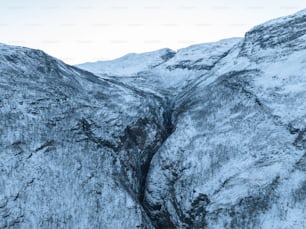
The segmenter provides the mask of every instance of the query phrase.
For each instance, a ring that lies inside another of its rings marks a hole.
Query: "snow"
[[[278,18],[272,19],[266,22],[256,26],[250,30],[250,32],[262,27],[268,27],[275,26],[279,24],[279,25],[283,25],[287,23],[292,20],[296,19],[297,18],[304,17],[306,14],[306,9],[304,9],[299,11],[294,14],[287,16],[280,17]]]
[[[166,60],[162,58],[168,54],[174,53],[174,51],[167,49],[162,49],[156,51],[138,54],[134,53],[128,54],[120,58],[114,60],[108,61],[100,61],[92,63],[86,63],[77,65],[77,67],[81,68],[99,75],[108,74],[106,75],[129,76],[134,76],[139,72],[148,70],[164,62]]]
[[[84,69],[104,78],[113,78],[117,75],[116,79],[133,84],[145,91],[149,91],[153,84],[158,87],[154,88],[155,93],[159,93],[159,89],[184,87],[189,83],[205,73],[208,70],[198,70],[202,68],[212,68],[214,64],[230,51],[230,49],[241,41],[241,38],[232,38],[230,39],[226,39],[216,42],[194,45],[181,49],[176,52],[169,49],[163,49],[152,52],[137,54],[129,54],[120,58],[110,61],[100,61],[93,63],[87,63],[78,65],[76,66]],[[191,68],[189,69],[184,68],[185,63]],[[166,55],[170,56],[166,59],[161,58]]]
[[[169,224],[177,228],[219,228],[252,228],[305,228],[305,191],[306,67],[305,35],[301,35],[305,27],[303,21],[294,20],[305,16],[305,10],[295,15],[272,21],[256,27],[243,39],[228,39],[213,43],[194,45],[174,52],[168,49],[141,54],[130,54],[113,61],[90,63],[80,66],[94,74],[67,65],[37,50],[0,45],[0,126],[0,169],[0,228],[5,228],[12,222],[25,228],[65,228],[133,228],[143,226],[151,229],[154,222],[159,227]],[[297,31],[286,30],[293,22]],[[148,173],[142,169],[150,164]]]

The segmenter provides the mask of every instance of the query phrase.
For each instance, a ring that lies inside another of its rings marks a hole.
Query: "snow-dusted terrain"
[[[255,27],[242,38],[228,39],[213,43],[196,45],[176,51],[165,49],[143,54],[130,54],[113,61],[82,64],[76,67],[70,66],[37,50],[0,44],[0,228],[70,228],[74,229],[107,228],[174,228],[230,228],[303,229],[306,225],[306,10],[293,15],[271,21]]]
[[[83,69],[88,70],[96,74],[103,75],[113,75],[128,76],[132,76],[142,71],[147,71],[160,65],[172,58],[175,54],[175,52],[169,49],[162,49],[160,50],[146,53],[138,54],[128,54],[122,57],[112,61],[99,61],[92,63],[84,63],[77,66]]]

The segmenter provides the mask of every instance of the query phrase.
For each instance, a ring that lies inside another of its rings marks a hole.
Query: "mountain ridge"
[[[26,48],[0,45],[0,170],[0,228],[146,228],[195,228],[265,228],[274,229],[305,228],[306,185],[306,103],[306,60],[305,33],[306,11],[301,11],[296,14],[259,25],[250,30],[243,39],[228,39],[213,43],[192,46],[176,51],[164,49],[147,54],[145,63],[139,63],[143,56],[129,55],[108,64],[105,71],[90,71],[67,65],[41,51]]]

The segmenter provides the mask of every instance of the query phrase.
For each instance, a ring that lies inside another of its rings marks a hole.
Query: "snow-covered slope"
[[[83,69],[94,73],[100,75],[110,75],[129,76],[133,76],[142,71],[146,71],[151,69],[163,63],[172,58],[175,54],[175,52],[169,49],[161,49],[161,50],[150,52],[138,54],[132,53],[111,61],[99,61],[92,63],[85,63],[76,66]]]
[[[148,88],[164,92],[164,89],[172,88],[170,93],[172,94],[174,90],[182,87],[192,80],[208,71],[221,59],[237,44],[243,39],[240,38],[233,38],[211,43],[206,43],[192,46],[178,50],[176,53],[168,49],[164,49],[153,52],[138,54],[129,54],[113,61],[100,61],[93,63],[87,63],[76,66],[83,69],[84,69],[104,78],[115,78],[120,81],[140,87],[147,90]]]
[[[135,228],[144,223],[148,229],[151,224],[139,201],[143,193],[144,180],[151,157],[168,133],[167,106],[164,99],[118,83],[111,83],[74,67],[68,66],[38,50],[1,45],[0,50],[0,215],[0,228]]]
[[[0,228],[211,228],[258,228],[277,229],[306,228],[306,64],[306,10],[293,15],[274,20],[255,27],[242,39],[228,39],[213,43],[192,46],[174,52],[166,49],[144,54],[126,56],[111,62],[101,62],[80,66],[88,71],[70,66],[39,51],[25,48],[0,45]]]
[[[175,108],[176,128],[153,159],[147,182],[145,201],[151,211],[151,216],[160,228],[306,228],[306,221],[304,216],[306,208],[305,132],[306,104],[306,46],[305,26],[306,12],[258,26],[246,34],[245,39],[216,64],[210,71],[190,84],[175,98],[176,104]]]

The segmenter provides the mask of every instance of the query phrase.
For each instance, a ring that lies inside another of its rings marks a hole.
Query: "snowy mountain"
[[[175,54],[175,52],[169,49],[161,49],[161,50],[150,52],[139,54],[131,53],[119,58],[112,61],[99,61],[92,63],[85,63],[76,66],[83,69],[94,73],[100,75],[111,75],[128,76],[132,76],[142,71],[147,71],[163,63],[172,58]]]
[[[219,42],[196,45],[181,49],[176,52],[169,49],[162,49],[157,51],[140,54],[129,54],[120,58],[110,61],[100,61],[93,63],[88,63],[77,65],[80,68],[93,73],[104,78],[116,79],[123,82],[147,89],[154,89],[154,91],[159,91],[163,89],[173,88],[169,93],[174,94],[173,89],[182,88],[186,83],[208,71],[221,59],[225,56],[235,44],[242,40],[241,38],[233,38],[219,41]]]
[[[165,228],[254,228],[281,229],[306,228],[306,10],[290,16],[273,20],[253,28],[242,38],[228,39],[213,43],[196,45],[175,52],[168,49],[142,54],[131,54],[113,61],[89,63],[75,67],[67,65],[41,51],[26,48],[0,45],[0,173],[0,228]]]
[[[94,75],[63,63],[37,50],[0,45],[0,73],[1,77],[0,124],[0,159],[0,228],[119,228],[123,225],[129,229],[141,224],[152,225],[139,201],[139,197],[143,195],[143,189],[149,162],[154,154],[168,134],[168,106],[164,99],[132,87],[106,81]]]

